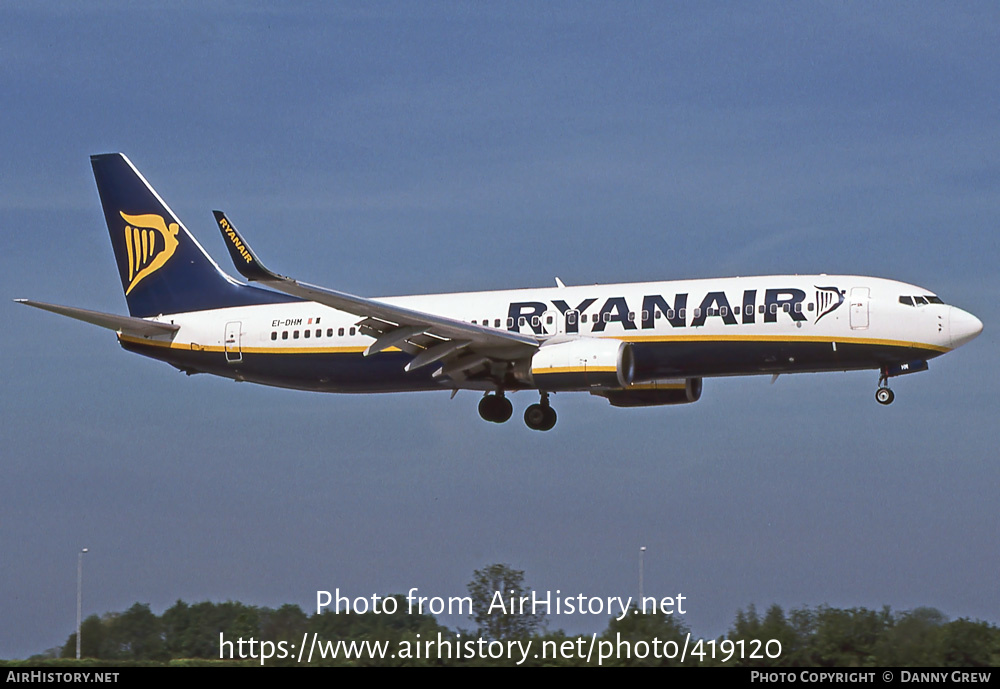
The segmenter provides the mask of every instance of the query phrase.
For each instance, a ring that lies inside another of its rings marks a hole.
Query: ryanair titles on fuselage
[[[526,327],[539,336],[543,334],[543,315],[555,307],[564,318],[566,333],[592,332],[603,333],[610,323],[619,323],[624,330],[654,329],[658,320],[665,320],[673,327],[703,327],[711,317],[726,325],[765,323],[776,323],[782,312],[796,322],[806,321],[811,317],[817,322],[840,306],[845,301],[845,291],[835,287],[816,287],[815,300],[806,303],[807,295],[805,290],[794,288],[747,289],[738,295],[728,295],[723,291],[712,291],[696,302],[689,293],[676,293],[670,298],[656,294],[643,296],[641,304],[629,303],[624,296],[606,298],[596,313],[587,311],[598,302],[598,298],[587,298],[574,305],[564,300],[510,302],[508,311],[507,330],[519,332]],[[760,292],[764,300],[758,302]]]

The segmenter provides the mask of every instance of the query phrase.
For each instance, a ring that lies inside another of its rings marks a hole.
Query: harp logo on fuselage
[[[822,287],[816,286],[816,307],[818,314],[815,322],[817,322],[824,316],[838,308],[844,302],[844,291],[836,287]]]
[[[132,215],[120,212],[121,217],[125,220],[124,235],[128,264],[128,275],[129,283],[125,291],[126,296],[144,279],[164,266],[173,255],[178,245],[177,235],[179,231],[178,223],[167,224],[162,216],[154,214]]]

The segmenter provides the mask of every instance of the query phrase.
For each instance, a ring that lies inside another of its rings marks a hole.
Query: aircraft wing
[[[442,362],[441,374],[461,380],[471,371],[490,361],[511,361],[532,355],[540,343],[535,337],[474,324],[300,282],[273,272],[266,268],[221,211],[213,211],[236,269],[248,280],[361,317],[358,324],[362,332],[376,339],[365,352],[366,356],[394,346],[415,356],[405,367],[409,371],[438,361]]]
[[[24,299],[15,299],[14,301],[86,322],[124,334],[145,337],[168,335],[178,331],[180,326],[174,324],[162,323],[133,317],[123,316],[73,307],[64,306]]]

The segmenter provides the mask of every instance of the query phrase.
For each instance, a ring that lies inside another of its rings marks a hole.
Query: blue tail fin
[[[291,302],[296,298],[237,282],[223,272],[191,235],[166,204],[122,153],[92,155],[91,160],[130,314],[139,317],[257,304]]]

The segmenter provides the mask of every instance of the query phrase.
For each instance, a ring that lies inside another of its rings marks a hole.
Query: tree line
[[[598,638],[613,641],[674,643],[702,649],[701,657],[638,657],[605,659],[604,665],[811,667],[889,667],[912,666],[955,667],[994,666],[1000,664],[1000,629],[987,622],[964,619],[950,620],[932,607],[902,612],[861,608],[803,607],[786,611],[774,604],[761,616],[753,605],[738,611],[728,633],[717,639],[696,639],[680,618],[662,613],[627,614],[620,620],[612,618]],[[408,614],[405,596],[397,595],[396,613],[339,614],[329,610],[308,616],[299,606],[290,604],[274,609],[235,602],[189,604],[180,600],[157,617],[146,604],[137,603],[124,612],[89,616],[81,626],[81,657],[113,662],[166,662],[189,659],[220,662],[220,633],[226,640],[253,639],[299,646],[304,636],[314,634],[326,641],[386,641],[397,649],[400,643],[441,638],[457,641],[473,638],[531,640],[537,650],[545,641],[557,645],[592,639],[547,631],[544,615],[484,614],[493,591],[514,591],[514,595],[531,595],[523,583],[523,572],[504,565],[494,565],[477,571],[467,588],[475,603],[474,630],[450,630],[428,614]],[[513,665],[511,659],[464,659],[428,657],[371,659],[364,658],[314,659],[315,665]],[[76,658],[76,633],[72,633],[64,645],[30,659]],[[778,640],[782,652],[775,658],[763,653],[747,659],[755,641]],[[527,658],[525,665],[588,665],[580,657],[558,658]],[[293,658],[274,659],[268,665],[299,665]],[[741,649],[723,664],[723,649]]]

